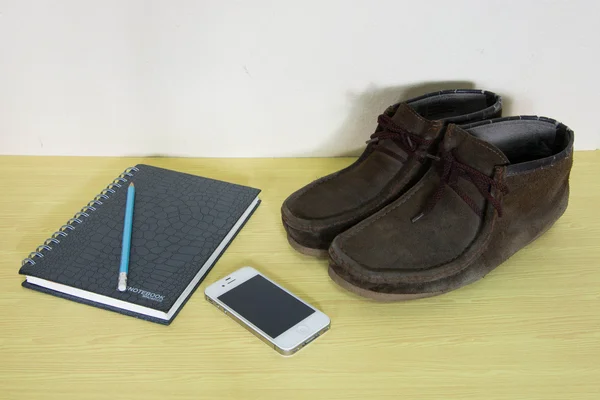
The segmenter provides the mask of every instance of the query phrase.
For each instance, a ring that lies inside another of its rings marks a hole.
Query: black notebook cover
[[[96,203],[91,202],[65,226],[27,259],[20,270],[21,274],[81,290],[126,303],[109,304],[76,294],[68,294],[25,281],[23,286],[80,302],[165,324],[169,324],[258,205],[258,189],[145,165],[138,165],[123,174],[96,197]],[[133,180],[136,189],[127,292],[118,292],[117,287],[127,187]],[[156,317],[128,309],[129,305],[138,306],[164,313],[172,313],[169,317]],[[198,280],[192,287],[193,280]]]

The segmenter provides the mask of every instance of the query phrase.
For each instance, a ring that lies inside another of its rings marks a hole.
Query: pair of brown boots
[[[295,249],[305,254],[330,257],[329,275],[339,285],[357,294],[382,301],[414,299],[442,294],[466,285],[480,279],[552,226],[567,208],[574,136],[573,130],[555,120],[535,116],[501,117],[502,104],[500,95],[481,90],[449,90],[429,94],[390,106],[378,119],[378,125],[362,155],[349,167],[315,181],[292,194],[282,205],[282,217],[289,241]]]

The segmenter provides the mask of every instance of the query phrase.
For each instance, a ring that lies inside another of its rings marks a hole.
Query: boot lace
[[[410,155],[414,154],[421,145],[429,145],[432,141],[411,133],[404,128],[396,124],[389,116],[383,114],[378,117],[378,124],[383,128],[381,131],[373,133],[370,138],[366,143],[369,144],[373,143],[377,144],[380,140],[388,139],[392,140],[410,156]],[[384,147],[376,147],[375,150],[384,150]],[[398,156],[394,153],[395,156]]]
[[[454,151],[440,153],[437,164],[440,177],[440,182],[437,188],[430,197],[427,203],[421,212],[411,220],[415,222],[431,211],[443,196],[445,191],[448,187],[454,190],[462,199],[475,213],[481,217],[483,216],[483,211],[477,206],[475,201],[464,192],[458,185],[458,177],[469,181],[476,187],[483,197],[487,199],[497,211],[499,217],[502,217],[502,205],[500,201],[492,195],[492,190],[495,189],[504,194],[508,194],[508,187],[496,181],[480,171],[465,164],[459,161],[456,156]]]

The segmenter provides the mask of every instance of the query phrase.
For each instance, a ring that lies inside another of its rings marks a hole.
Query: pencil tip
[[[135,186],[133,182],[131,182],[129,186]]]

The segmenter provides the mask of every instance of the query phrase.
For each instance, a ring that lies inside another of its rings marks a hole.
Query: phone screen
[[[218,297],[218,299],[242,316],[273,339],[294,326],[316,311],[301,302],[260,275],[256,275],[245,282]]]

